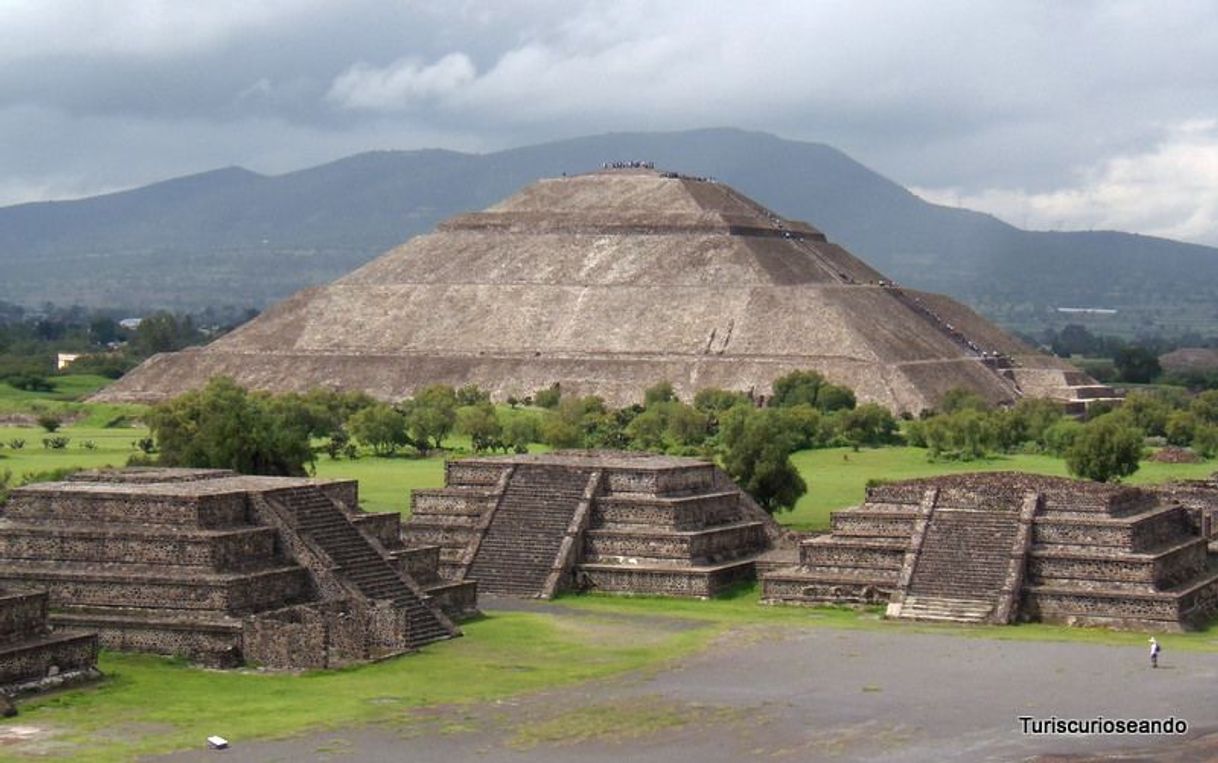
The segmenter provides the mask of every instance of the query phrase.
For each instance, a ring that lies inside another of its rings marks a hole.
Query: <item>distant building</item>
[[[1118,313],[1117,309],[1101,308],[1071,307],[1059,307],[1055,310],[1060,313],[1073,314],[1106,315],[1114,315]]]
[[[57,353],[56,369],[61,371],[82,356],[78,353]]]
[[[135,331],[139,327],[142,322],[142,318],[127,318],[119,321],[118,325],[124,329]]]

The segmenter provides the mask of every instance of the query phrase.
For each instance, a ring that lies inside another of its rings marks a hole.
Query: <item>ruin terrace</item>
[[[1218,564],[1210,555],[1197,510],[1184,506],[1166,490],[1143,489],[1016,473],[977,473],[871,486],[862,505],[832,514],[832,533],[803,541],[798,565],[767,573],[763,578],[763,600],[798,603],[887,603],[889,616],[912,619],[1007,623],[1018,619],[1171,631],[1203,623],[1218,610]],[[1218,499],[1218,490],[1210,493],[1211,505]]]
[[[405,652],[460,633],[450,619],[474,610],[474,585],[445,582],[437,577],[438,548],[408,549],[401,545],[397,514],[366,514],[359,509],[355,482],[245,476],[219,470],[148,469],[80,473],[63,482],[35,484],[16,489],[0,510],[0,584],[41,587],[50,593],[51,622],[57,627],[96,630],[105,648],[181,655],[202,663],[227,666],[250,662],[269,667],[331,667]]]
[[[441,545],[441,573],[452,581],[477,580],[481,592],[547,598],[564,589],[709,597],[738,581],[753,579],[756,559],[781,533],[775,522],[711,463],[686,458],[603,451],[567,451],[547,454],[470,458],[446,463],[446,488],[413,491],[411,517],[403,530],[408,543]]]

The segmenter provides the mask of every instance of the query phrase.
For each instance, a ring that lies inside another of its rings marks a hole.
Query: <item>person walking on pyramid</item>
[[[1161,651],[1161,647],[1155,638],[1152,636],[1149,640],[1150,648],[1150,659],[1152,668],[1157,668],[1159,656]]]

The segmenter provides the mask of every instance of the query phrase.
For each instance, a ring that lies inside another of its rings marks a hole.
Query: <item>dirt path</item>
[[[1213,689],[1218,683],[1218,654],[1173,653],[1159,670],[1149,669],[1142,649],[1069,643],[1009,642],[935,634],[754,627],[736,631],[716,646],[656,675],[627,677],[497,703],[420,710],[403,723],[355,728],[275,742],[236,743],[222,758],[227,761],[456,761],[646,761],[837,760],[885,762],[1015,760],[1099,760],[1123,750],[1146,749],[1138,760],[1199,760],[1218,747],[1216,708]],[[1031,736],[1020,733],[1019,715],[1067,718],[1185,718],[1191,726],[1187,737]],[[216,753],[198,750],[168,757],[175,761],[216,761]],[[580,616],[547,604],[554,616]]]

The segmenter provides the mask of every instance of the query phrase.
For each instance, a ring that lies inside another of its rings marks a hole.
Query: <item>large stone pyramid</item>
[[[1068,365],[1036,352],[950,298],[899,287],[805,223],[783,219],[723,184],[640,166],[538,181],[485,211],[457,216],[327,286],[303,290],[206,348],[155,356],[98,396],[105,400],[156,401],[202,385],[213,375],[228,374],[247,386],[280,391],[325,387],[363,390],[383,399],[401,399],[427,383],[477,384],[502,398],[560,383],[565,391],[600,395],[614,405],[637,401],[646,386],[668,379],[685,398],[701,387],[715,386],[767,395],[773,378],[793,370],[812,368],[897,412],[933,407],[950,388],[966,387],[995,402],[1030,394],[1077,400],[1111,394]]]

